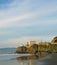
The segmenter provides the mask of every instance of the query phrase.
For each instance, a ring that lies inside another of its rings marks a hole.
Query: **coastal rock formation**
[[[26,53],[27,48],[25,46],[21,46],[16,49],[16,53]]]
[[[57,52],[57,36],[53,38],[51,42],[50,49],[51,52]]]
[[[27,53],[34,54],[38,54],[38,52],[47,52],[56,53],[57,51],[57,37],[54,37],[51,42],[41,42],[39,43],[35,41],[30,41],[29,44],[28,42],[26,46],[21,46],[16,49],[16,53]]]
[[[37,44],[33,44],[33,45],[28,48],[27,49],[28,54],[29,53],[36,54],[38,51],[38,45]]]
[[[37,44],[33,44],[33,45],[29,47],[25,46],[21,46],[16,49],[16,53],[30,53],[34,54],[38,52],[38,45]]]
[[[52,43],[57,43],[57,35],[56,38],[55,36],[51,42]]]

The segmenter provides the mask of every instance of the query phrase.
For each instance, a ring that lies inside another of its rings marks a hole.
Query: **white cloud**
[[[33,13],[24,14],[19,16],[15,16],[4,18],[0,19],[0,28],[14,26],[12,25],[16,25],[17,22],[19,22],[23,23],[25,19],[31,19],[29,18],[33,19],[37,17],[39,18],[46,15],[50,14],[52,12],[57,10],[57,9],[53,10],[52,9],[48,11],[42,10],[44,11],[37,12],[37,11]],[[37,23],[43,23],[41,22],[37,21],[39,22]],[[45,23],[49,23],[47,22],[42,22]],[[25,25],[27,25],[26,22]],[[34,21],[34,23],[35,23],[35,22]],[[30,24],[30,23],[29,22],[29,24]],[[22,27],[22,24],[21,25]]]
[[[14,25],[14,23],[22,21],[25,19],[28,19],[33,17],[33,14],[25,14],[25,15],[13,17],[4,19],[0,19],[0,27],[7,27],[13,25]]]
[[[0,28],[8,27],[15,26],[16,25],[17,27],[17,22],[18,20],[20,24],[20,22],[24,24],[23,25],[21,24],[18,25],[22,26],[33,25],[35,22],[31,24],[32,23],[26,23],[28,22],[23,23],[24,19],[31,19],[29,18],[33,19],[37,17],[38,18],[49,15],[50,14],[57,11],[57,7],[53,7],[53,9],[50,5],[50,8],[48,5],[48,8],[40,8],[40,10],[37,9],[37,10],[33,12],[33,10],[31,13],[30,8],[29,8],[31,5],[28,7],[28,6],[30,2],[29,0],[26,1],[26,0],[20,4],[19,5],[19,0],[15,1],[12,3],[10,5],[11,8],[10,8],[4,12],[3,10],[2,13],[2,14],[0,13],[2,16],[4,14],[5,15],[1,18],[0,19]],[[47,22],[42,21],[42,22],[38,20],[38,23],[43,23],[41,22],[45,23],[49,23]],[[26,12],[27,7],[28,8],[30,10]],[[21,16],[20,14],[19,16],[20,13],[18,12],[22,12]],[[18,15],[15,14],[18,13]],[[25,10],[25,14],[24,12]],[[23,8],[23,6],[24,6],[24,7]],[[21,9],[20,10],[20,8],[21,8]],[[16,9],[17,9],[17,10],[16,11]]]
[[[22,27],[36,25],[44,25],[42,26],[46,25],[57,24],[57,19],[55,18],[51,19],[53,18],[49,19],[45,20],[46,19],[41,20],[38,19],[40,18],[41,19],[41,17],[49,15],[56,13],[57,9],[57,6],[51,5],[51,7],[49,3],[47,7],[46,5],[45,7],[41,5],[36,5],[38,6],[33,8],[32,4],[33,6],[34,4],[34,3],[30,1],[32,0],[24,0],[23,2],[19,3],[19,0],[14,0],[14,2],[10,4],[8,9],[1,11],[0,12],[0,29],[4,28],[12,27],[15,26]],[[34,39],[39,39],[39,38],[41,39],[39,40],[44,39],[45,41],[46,37],[42,38],[44,37],[25,37],[22,36],[21,38],[17,38],[13,39],[15,38],[11,39],[8,37],[8,40],[2,41],[1,42],[3,45],[4,43],[8,45],[6,46],[10,45],[9,46],[13,45],[11,46],[16,46],[14,45],[18,46],[19,44],[18,45],[19,41],[21,43],[25,43],[29,40]],[[1,31],[0,34],[1,35],[6,35],[7,33],[7,36],[11,34],[8,33],[11,33],[12,35],[13,31],[11,31],[11,30],[7,32],[8,31],[4,32],[6,31],[2,31],[0,30]],[[30,31],[29,29],[28,34]],[[37,7],[40,6],[40,8]],[[30,21],[32,22],[27,22]],[[36,19],[37,17],[37,21]],[[47,38],[48,40],[48,37]]]

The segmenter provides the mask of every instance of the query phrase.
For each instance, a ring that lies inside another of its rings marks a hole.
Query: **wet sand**
[[[4,56],[0,56],[0,65],[57,65],[57,53],[50,54],[46,53],[42,53],[44,52],[40,53],[39,53],[38,57],[37,55],[23,56],[18,55],[20,56],[12,55],[10,55],[6,56],[8,55]],[[15,56],[16,56],[16,57],[15,58]],[[2,60],[1,61],[1,59],[2,59]]]
[[[18,62],[21,63],[19,62],[24,63],[22,65],[26,64],[27,65],[31,65],[29,64],[34,65],[39,65],[37,64],[42,65],[57,65],[57,53],[52,53],[54,54],[47,54],[49,55],[43,54],[42,54],[39,56],[32,55],[32,56],[20,57],[17,58]]]
[[[44,65],[57,65],[57,53],[52,53],[54,54],[50,54],[48,59],[48,55],[45,59],[40,60],[41,63],[42,61]]]

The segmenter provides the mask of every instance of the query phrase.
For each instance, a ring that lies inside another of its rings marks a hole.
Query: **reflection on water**
[[[0,65],[57,65],[57,53],[48,54],[47,52],[39,52],[38,55],[30,55],[30,56],[26,54],[26,55],[21,54],[20,56],[20,54],[16,55],[8,55],[4,56],[6,55],[1,55],[0,58]]]
[[[48,55],[48,53],[46,52],[39,52],[38,55],[33,55],[27,56],[17,57],[17,60],[20,65],[38,65],[39,64],[40,65],[38,61],[40,59]]]

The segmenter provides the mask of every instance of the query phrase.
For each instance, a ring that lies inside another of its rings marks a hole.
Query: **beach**
[[[0,55],[0,65],[57,65],[57,53],[48,54],[47,56],[47,52],[44,57],[44,54],[40,55],[41,56],[29,55],[23,55],[15,54],[9,55],[11,54],[6,55],[2,55],[4,56]]]

